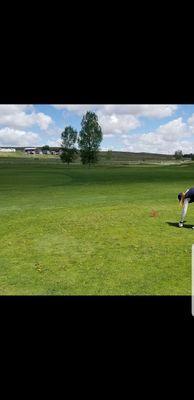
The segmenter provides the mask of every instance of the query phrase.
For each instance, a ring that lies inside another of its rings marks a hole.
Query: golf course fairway
[[[186,165],[153,165],[103,166],[86,167],[73,165],[68,167],[60,163],[49,163],[36,160],[30,162],[10,157],[7,162],[0,162],[0,295],[191,295],[191,247],[194,242],[194,232],[191,228],[194,223],[194,205],[189,206],[185,227],[181,229],[177,227],[181,211],[177,198],[178,193],[194,185],[194,164]]]

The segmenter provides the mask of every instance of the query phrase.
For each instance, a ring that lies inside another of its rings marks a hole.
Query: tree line
[[[176,160],[180,160],[184,158],[190,158],[193,162],[194,160],[194,154],[192,153],[187,154],[183,154],[182,150],[177,150],[176,152],[175,150],[174,156]]]
[[[79,152],[82,164],[86,164],[90,165],[98,161],[98,154],[101,142],[103,138],[102,130],[99,124],[98,120],[98,116],[93,112],[88,111],[83,117],[81,123],[81,129],[79,133],[71,126],[67,126],[61,134],[62,144],[62,152],[60,156],[63,162],[69,165],[76,157]],[[76,146],[77,143],[78,149]]]

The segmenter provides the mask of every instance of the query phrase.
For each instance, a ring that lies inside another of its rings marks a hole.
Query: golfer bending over
[[[181,219],[179,223],[179,227],[183,227],[184,218],[185,218],[187,212],[188,206],[188,204],[194,202],[194,186],[193,188],[187,189],[186,192],[181,192],[178,194],[178,198],[179,202],[182,206],[183,208],[182,207]]]

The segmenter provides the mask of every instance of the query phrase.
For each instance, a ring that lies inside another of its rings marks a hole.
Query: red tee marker
[[[152,210],[150,214],[150,217],[157,217],[159,215],[157,211],[156,210]]]

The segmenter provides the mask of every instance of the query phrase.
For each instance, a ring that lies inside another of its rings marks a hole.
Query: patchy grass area
[[[0,152],[0,165],[3,164],[8,164],[25,163],[33,163],[33,165],[35,160],[36,164],[38,162],[51,163],[49,162],[56,163],[60,163],[61,165],[61,161],[59,156],[50,154],[51,155],[37,154],[29,154],[17,150],[17,151],[12,153],[4,152]]]
[[[12,162],[0,163],[0,186],[1,190],[0,203],[0,295],[191,295],[191,246],[194,242],[194,231],[188,228],[178,229],[176,224],[180,217],[180,210],[177,199],[177,193],[194,184],[194,165],[173,166],[147,165],[87,168],[80,166],[67,167],[59,163],[35,162],[12,158]],[[194,224],[194,205],[190,205],[188,212],[187,224],[189,228]]]

